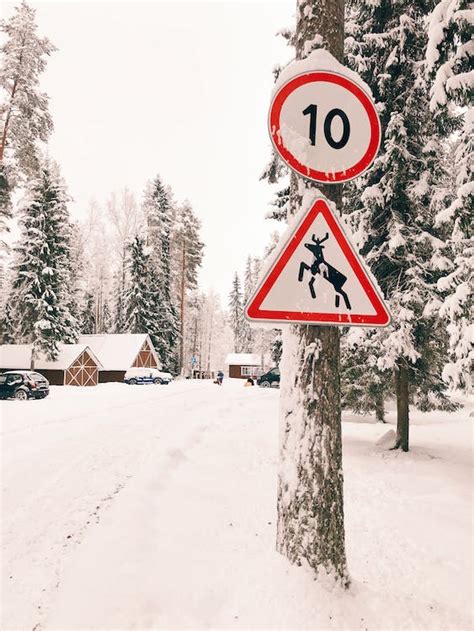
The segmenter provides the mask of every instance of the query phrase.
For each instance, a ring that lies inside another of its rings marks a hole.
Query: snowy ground
[[[221,389],[209,382],[179,382],[166,386],[129,387],[118,383],[91,388],[53,388],[48,400],[34,402],[2,402],[2,629],[202,629],[392,629],[471,630],[472,564],[472,421],[467,408],[453,415],[413,413],[411,453],[384,452],[374,443],[388,428],[365,418],[346,415],[343,423],[347,546],[353,588],[344,593],[314,581],[306,570],[292,566],[274,551],[276,490],[278,391],[243,387],[242,382],[227,380]]]

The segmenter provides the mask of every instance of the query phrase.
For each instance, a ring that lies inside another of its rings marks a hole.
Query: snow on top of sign
[[[293,61],[282,70],[274,86],[272,97],[273,98],[280,88],[294,77],[306,73],[316,71],[327,71],[336,73],[344,76],[358,84],[366,93],[372,97],[372,92],[370,88],[361,78],[357,73],[342,64],[328,51],[324,49],[316,49],[305,59]]]

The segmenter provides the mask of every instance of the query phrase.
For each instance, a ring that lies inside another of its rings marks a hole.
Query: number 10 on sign
[[[320,183],[340,183],[357,177],[370,166],[376,156],[380,143],[380,122],[372,100],[362,88],[348,77],[327,71],[314,71],[293,77],[276,92],[271,104],[269,118],[269,130],[274,147],[289,167],[302,176]]]

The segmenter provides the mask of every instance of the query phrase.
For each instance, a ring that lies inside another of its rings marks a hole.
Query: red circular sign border
[[[295,76],[287,82],[278,90],[271,103],[268,120],[270,136],[275,149],[292,170],[306,178],[321,183],[339,183],[351,180],[363,173],[372,163],[379,150],[381,139],[381,128],[379,118],[372,100],[360,86],[346,76],[329,71],[312,71]],[[345,170],[330,174],[312,169],[300,163],[290,151],[282,145],[278,135],[280,128],[280,116],[283,105],[290,94],[296,89],[302,86],[315,81],[324,81],[336,84],[346,89],[354,95],[362,105],[367,113],[369,119],[371,134],[369,145],[365,154],[356,164]]]

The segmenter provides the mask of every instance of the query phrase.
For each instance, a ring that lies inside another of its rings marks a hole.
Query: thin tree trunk
[[[211,316],[209,332],[208,343],[207,365],[207,369],[208,377],[210,377],[211,367],[211,350],[212,344],[213,322],[213,317]]]
[[[180,301],[180,352],[179,363],[180,373],[182,373],[184,368],[184,320],[185,304],[184,306],[185,298],[185,285],[186,263],[186,252],[184,243],[183,242],[182,257],[181,282]]]
[[[384,398],[382,393],[378,393],[376,396],[375,401],[375,410],[376,420],[379,422],[385,423],[385,415],[384,402]]]
[[[10,100],[10,102],[5,120],[1,141],[0,148],[0,162],[3,162],[4,156],[4,152],[6,147],[7,139],[7,134],[12,111],[13,107],[14,99],[18,83],[18,79],[15,79],[12,89]]]
[[[282,383],[280,415],[280,464],[279,471],[277,549],[297,565],[308,564],[317,574],[324,570],[347,588],[349,584],[346,561],[344,529],[339,352],[340,333],[337,327],[296,325],[288,327],[283,336]],[[343,40],[344,0],[299,0],[297,7],[296,59],[304,58],[308,52],[304,44],[314,41],[316,34],[322,35],[329,51],[342,62],[343,55]],[[292,180],[292,208],[297,209],[300,205],[303,188],[316,188],[294,176]],[[319,186],[320,190],[340,208],[342,197],[342,186]]]
[[[409,450],[409,391],[408,368],[406,360],[402,358],[397,363],[395,371],[395,377],[397,404],[397,433],[396,442],[394,449],[400,448],[406,452]]]

